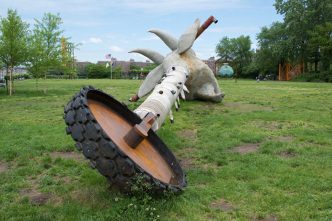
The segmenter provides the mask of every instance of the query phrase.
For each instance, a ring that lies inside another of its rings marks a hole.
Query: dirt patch
[[[47,203],[51,203],[53,205],[59,205],[63,203],[63,199],[60,197],[54,194],[48,193],[43,193],[38,190],[39,186],[39,183],[42,176],[42,174],[40,174],[35,177],[28,177],[27,180],[31,186],[28,188],[21,189],[20,194],[21,197],[27,197],[32,205],[34,205],[38,206],[43,205]]]
[[[77,161],[81,161],[85,158],[83,158],[81,153],[77,152],[51,152],[50,154],[51,158],[55,159],[57,158],[68,159],[72,159]]]
[[[227,109],[233,110],[239,112],[245,112],[262,111],[273,111],[273,108],[269,106],[265,106],[254,104],[250,104],[235,102],[225,102],[224,105]]]
[[[232,149],[232,152],[243,154],[247,154],[250,153],[255,152],[259,149],[260,143],[255,143],[257,144],[246,144],[239,146],[236,147]]]
[[[276,139],[277,141],[286,142],[290,142],[294,140],[294,137],[290,136],[283,136],[281,137],[277,137]]]
[[[182,130],[178,132],[178,135],[181,137],[189,139],[196,139],[197,137],[197,129],[189,130],[191,129],[185,129],[187,130]]]
[[[206,170],[211,169],[215,170],[220,169],[220,166],[218,164],[214,163],[206,163],[201,166],[201,167]]]
[[[29,201],[34,205],[43,205],[47,203],[51,197],[51,194],[49,193],[44,193],[38,192],[34,187],[30,189],[23,189],[20,193],[21,196],[24,197],[28,197]]]
[[[277,221],[278,220],[275,216],[271,215],[266,216],[268,217],[262,218],[253,218],[252,221]]]
[[[179,157],[194,156],[196,151],[198,150],[192,147],[185,147],[187,148],[180,149],[175,151],[176,155]]]
[[[292,158],[296,156],[296,153],[292,151],[288,150],[284,151],[283,151],[279,153],[280,156],[284,158]]]
[[[279,122],[275,121],[268,121],[254,120],[256,121],[252,121],[250,124],[258,128],[263,128],[271,130],[279,130],[283,128],[283,124]]]
[[[194,160],[195,159],[189,158],[181,158],[180,160],[179,158],[179,163],[182,168],[185,169],[191,169],[197,167],[197,165]]]
[[[0,173],[4,173],[4,172],[8,171],[8,167],[6,163],[4,163],[0,162]]]
[[[235,209],[233,205],[224,199],[222,199],[212,202],[210,206],[215,209],[217,209],[225,212],[229,212],[234,210]]]

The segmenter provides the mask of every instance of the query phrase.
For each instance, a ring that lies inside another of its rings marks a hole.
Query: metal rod
[[[198,30],[196,37],[196,40],[209,26],[213,23],[217,23],[218,21],[214,16],[210,16],[200,27]]]

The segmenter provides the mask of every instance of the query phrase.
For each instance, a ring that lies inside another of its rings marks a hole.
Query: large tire
[[[174,156],[167,148],[165,144],[160,139],[161,145],[159,152],[169,158],[169,162],[179,175],[180,180],[178,185],[171,184],[162,182],[155,178],[145,171],[132,160],[124,154],[112,140],[104,131],[98,123],[89,108],[87,94],[91,91],[105,97],[106,98],[115,100],[114,98],[90,86],[88,86],[81,89],[68,103],[64,109],[64,120],[67,125],[66,130],[67,134],[71,134],[72,138],[76,141],[76,146],[78,150],[82,152],[85,157],[90,160],[91,166],[97,169],[101,174],[107,178],[111,185],[111,186],[123,192],[130,192],[133,186],[144,184],[143,186],[148,186],[150,190],[160,192],[158,191],[170,190],[173,192],[180,192],[186,185],[185,175],[183,174],[182,170]],[[127,112],[126,116],[130,116],[137,124],[142,120],[125,106],[117,101],[117,105],[119,105]],[[154,140],[159,139],[152,130],[148,134]]]

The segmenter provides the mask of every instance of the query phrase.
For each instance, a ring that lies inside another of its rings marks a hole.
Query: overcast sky
[[[128,53],[131,49],[140,48],[154,49],[164,55],[170,52],[160,39],[147,31],[153,28],[164,30],[177,37],[198,18],[203,22],[212,14],[220,21],[216,24],[212,24],[209,29],[200,36],[193,47],[199,57],[205,59],[215,55],[215,47],[219,40],[226,36],[233,38],[242,35],[249,35],[253,43],[251,47],[256,48],[256,36],[262,27],[270,25],[274,21],[281,20],[281,16],[277,15],[273,6],[274,0],[157,0],[35,0],[31,1],[25,0],[0,0],[0,16],[5,18],[8,8],[16,9],[23,20],[29,23],[32,28],[35,18],[40,20],[45,12],[59,13],[63,21],[62,27],[66,37],[71,37],[72,42],[82,44],[74,54],[79,61],[92,61],[105,60],[105,55],[110,53],[119,60],[128,60],[132,58],[138,61],[147,60],[142,56]]]

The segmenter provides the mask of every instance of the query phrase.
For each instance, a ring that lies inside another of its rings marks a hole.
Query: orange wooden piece
[[[134,127],[122,117],[108,107],[104,104],[96,100],[88,99],[88,104],[91,111],[94,116],[99,124],[105,132],[120,149],[123,152],[132,160],[137,164],[145,171],[150,174],[154,177],[166,183],[177,184],[174,178],[175,176],[172,170],[157,150],[154,149],[152,144],[150,143],[148,139],[144,138],[138,145],[135,149],[129,146],[124,139],[125,135]]]

